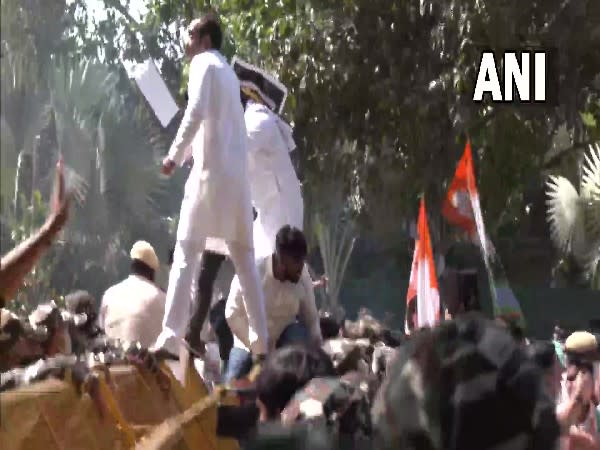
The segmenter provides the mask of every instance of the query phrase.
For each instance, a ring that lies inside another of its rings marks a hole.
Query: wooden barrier
[[[150,431],[166,420],[184,411],[196,402],[207,396],[208,392],[201,378],[191,364],[186,375],[185,385],[181,385],[165,365],[161,368],[169,378],[171,385],[169,392],[161,390],[154,375],[133,366],[111,366],[107,376],[100,372],[100,395],[105,407],[104,417],[87,394],[80,396],[69,382],[49,380],[0,394],[0,447],[4,450],[131,450]],[[217,407],[213,406],[183,429],[182,439],[172,448],[178,450],[237,450],[239,447],[236,440],[216,438]],[[225,404],[235,404],[236,399],[230,396],[225,399]]]
[[[48,380],[0,394],[0,445],[3,450],[60,450],[73,449],[106,450],[127,448],[123,436],[113,419],[108,415],[101,417],[96,406],[88,395],[80,396],[70,384],[57,380]]]

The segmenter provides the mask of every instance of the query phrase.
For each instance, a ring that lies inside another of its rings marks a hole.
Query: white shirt
[[[312,281],[305,264],[300,280],[296,283],[278,281],[273,274],[272,255],[257,260],[257,267],[264,292],[267,327],[270,339],[270,350],[274,349],[276,343],[284,329],[298,318],[308,329],[310,339],[319,345],[322,340],[319,318],[316,305]],[[250,329],[243,299],[243,294],[237,274],[232,282],[225,310],[225,315],[234,337],[234,346],[248,350]]]
[[[189,100],[180,127],[169,152],[170,159],[181,165],[192,155],[194,163],[186,183],[177,232],[177,240],[182,241],[211,238],[210,241],[234,242],[248,248],[252,247],[253,238],[252,229],[253,218],[247,167],[247,141],[243,107],[240,100],[240,85],[236,74],[223,56],[216,50],[203,52],[193,57],[190,66],[188,89]],[[206,248],[215,249],[211,244]]]
[[[130,275],[127,279],[109,288],[103,296],[98,319],[99,326],[103,328],[108,337],[130,342],[137,341],[145,348],[149,348],[157,339],[162,329],[162,321],[164,312],[166,297],[165,293],[149,280],[137,275]]]

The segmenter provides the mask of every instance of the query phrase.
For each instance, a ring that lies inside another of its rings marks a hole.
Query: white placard
[[[153,60],[148,58],[145,62],[134,67],[131,73],[132,78],[134,79],[156,115],[163,127],[167,127],[170,122],[179,110],[178,106],[170,93],[166,84],[162,78]]]

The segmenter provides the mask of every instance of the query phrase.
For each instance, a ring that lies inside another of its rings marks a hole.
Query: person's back
[[[194,169],[202,171],[205,177],[209,177],[213,174],[219,175],[215,179],[222,180],[222,175],[236,177],[243,173],[239,169],[246,170],[245,159],[246,144],[245,127],[242,107],[239,101],[239,82],[233,70],[218,50],[210,50],[194,56],[191,64],[197,68],[196,74],[206,72],[203,82],[198,86],[193,85],[189,88],[199,90],[201,110],[204,106],[211,113],[202,118],[202,132],[197,135],[203,139],[204,146],[194,146]]]
[[[284,140],[278,125],[278,117],[265,106],[250,100],[247,104],[244,116],[249,138],[249,156],[252,179],[261,175],[268,175],[286,183],[279,183],[278,190],[287,190],[299,188],[299,182],[289,155],[290,150]],[[268,193],[258,192],[254,193],[255,186],[252,186],[253,194],[265,196]]]
[[[131,342],[137,341],[145,348],[150,347],[156,340],[161,331],[166,299],[165,293],[154,284],[155,273],[159,266],[158,259],[151,245],[143,241],[139,241],[134,244],[130,254],[132,259],[131,268],[131,275],[126,279],[108,289],[103,297],[99,315],[99,325],[105,329],[106,335],[110,338]]]
[[[104,295],[102,313],[105,332],[108,337],[125,341],[138,341],[142,346],[147,348],[155,342],[161,330],[165,304],[165,294],[157,287],[148,280],[136,275],[130,275],[127,279],[109,288]]]

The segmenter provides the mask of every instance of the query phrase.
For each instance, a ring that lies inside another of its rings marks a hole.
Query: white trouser
[[[179,345],[186,332],[193,302],[196,295],[201,255],[205,248],[206,239],[193,240],[178,240],[175,247],[166,297],[165,311],[161,332],[154,347],[166,349],[175,355],[179,355]],[[268,335],[263,291],[260,283],[253,250],[232,242],[228,242],[227,247],[242,289],[244,293],[244,305],[248,314],[248,319],[251,330],[251,347],[253,352],[257,354],[266,354],[268,347]]]

